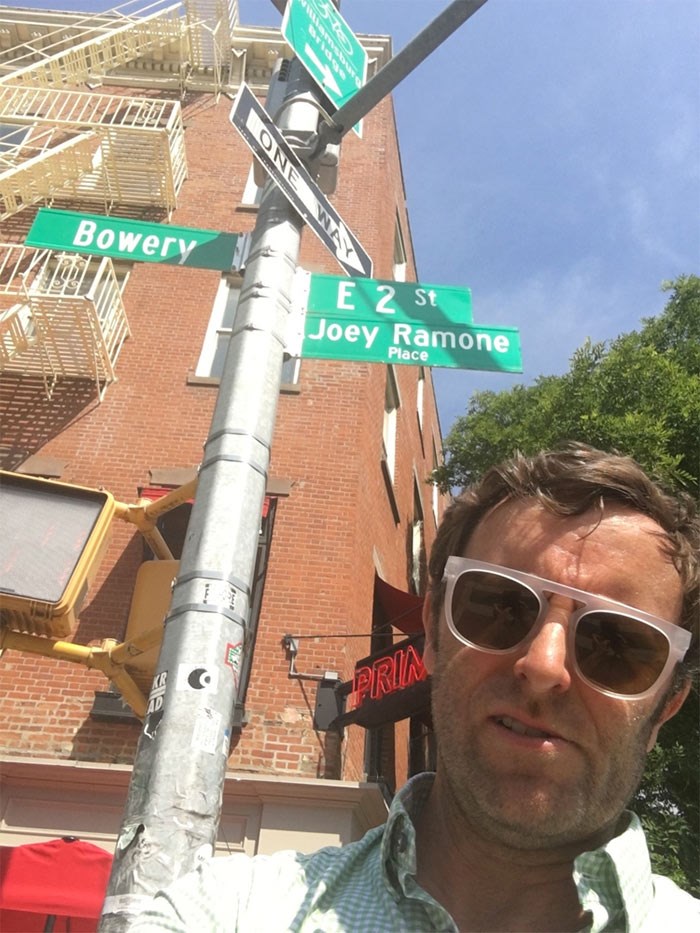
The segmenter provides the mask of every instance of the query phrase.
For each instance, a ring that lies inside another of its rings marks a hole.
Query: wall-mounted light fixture
[[[340,679],[338,672],[334,671],[329,671],[314,673],[304,673],[296,671],[295,660],[299,651],[299,638],[287,633],[282,640],[282,644],[286,652],[289,663],[289,668],[288,677],[296,679],[304,679],[318,681],[333,681],[338,682]]]

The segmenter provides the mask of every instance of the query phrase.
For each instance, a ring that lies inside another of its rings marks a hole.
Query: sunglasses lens
[[[594,685],[628,696],[633,696],[651,688],[662,672],[669,654],[669,642],[663,633],[641,621],[614,612],[596,611],[585,614],[579,621],[576,632],[576,659],[582,675]]]
[[[452,621],[457,632],[475,646],[495,650],[506,650],[514,647],[529,634],[539,615],[540,605],[535,594],[518,582],[491,572],[474,570],[462,573],[456,581],[451,602]]]

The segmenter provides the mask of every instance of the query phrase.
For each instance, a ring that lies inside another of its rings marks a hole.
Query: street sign
[[[365,83],[366,79],[368,55],[331,0],[288,0],[282,24],[282,34],[310,75],[336,107],[343,106]]]
[[[70,211],[40,208],[25,240],[28,246],[107,256],[130,261],[149,262],[226,271],[241,268],[249,238],[245,235],[150,223],[131,219],[79,213]]]
[[[348,275],[371,276],[372,260],[325,196],[247,85],[242,82],[231,111],[230,119],[254,154],[296,210],[331,252]]]
[[[491,371],[522,372],[519,333],[516,328],[496,328],[467,324],[444,327],[421,327],[415,324],[363,321],[351,315],[341,321],[332,321],[324,317],[307,316],[301,353],[302,357],[309,358],[404,364]]]
[[[423,323],[470,323],[472,319],[471,293],[469,289],[401,281],[347,278],[313,273],[308,280],[308,294],[306,298],[306,315],[333,317],[347,316],[347,312],[355,312],[368,318],[374,313],[386,320]]]
[[[314,275],[300,271],[295,284],[287,349],[288,354],[309,358],[418,365],[452,368],[510,372],[522,372],[519,332],[516,328],[486,327],[472,323],[469,290],[427,285],[364,279],[356,280]]]

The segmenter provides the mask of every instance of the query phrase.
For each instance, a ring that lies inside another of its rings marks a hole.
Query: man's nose
[[[544,617],[540,620],[536,633],[526,645],[514,665],[514,671],[518,679],[525,681],[531,690],[536,693],[545,693],[550,692],[562,693],[569,689],[571,682],[571,676],[567,663],[567,636],[571,613],[575,607],[573,601],[563,597],[555,596],[550,599]]]

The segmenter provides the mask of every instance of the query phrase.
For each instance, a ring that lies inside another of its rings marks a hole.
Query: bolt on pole
[[[137,750],[123,819],[99,929],[101,933],[126,930],[154,893],[214,854],[242,657],[253,648],[247,638],[250,595],[283,362],[284,340],[303,222],[272,181],[266,182],[242,284],[240,299],[211,425],[199,473],[199,481],[165,629],[143,729]],[[285,100],[277,125],[284,131],[318,125],[318,108],[311,82],[297,61],[292,61]]]

